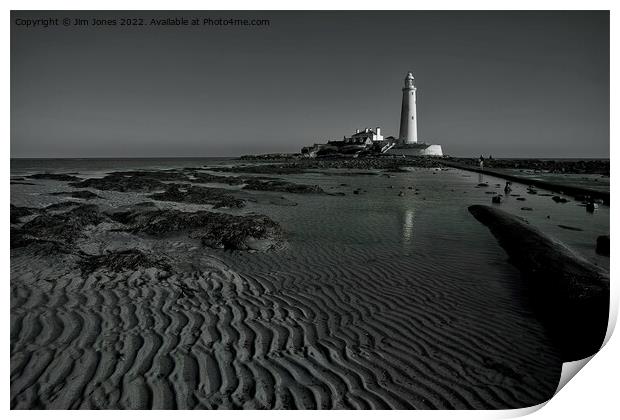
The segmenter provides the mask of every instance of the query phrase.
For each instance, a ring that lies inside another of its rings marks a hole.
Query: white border
[[[43,1],[8,1],[4,12],[3,57],[10,58],[10,9],[21,10],[128,10],[132,9],[179,10],[314,10],[330,9],[377,10],[399,9],[439,10],[611,10],[611,139],[616,138],[618,115],[617,105],[618,84],[613,75],[618,74],[617,56],[618,36],[617,24],[620,20],[616,14],[620,8],[617,1],[553,1],[543,0],[501,1],[400,1],[384,0],[379,3],[366,0],[351,1],[317,0],[306,3],[263,0],[246,0],[236,1],[232,4],[223,2],[178,0],[173,2],[157,0],[148,1],[112,0],[104,2],[85,2],[63,0],[52,3]],[[461,418],[499,418],[519,416],[538,409],[532,418],[549,419],[580,419],[584,418],[601,419],[615,418],[619,415],[616,386],[619,367],[620,345],[617,338],[612,337],[608,344],[549,402],[536,408],[510,411],[432,412],[389,412],[389,417],[408,418],[442,418],[446,416]],[[2,66],[4,107],[2,118],[5,136],[2,146],[4,154],[4,182],[1,187],[4,202],[3,213],[5,222],[9,218],[10,134],[9,60]],[[42,416],[53,419],[61,419],[86,416],[94,418],[113,416],[127,419],[136,414],[129,412],[122,412],[10,411],[11,418],[30,418]],[[193,418],[215,416],[219,419],[244,418],[257,416],[309,418],[318,414],[312,411],[286,412],[241,412],[223,411],[218,413],[188,412],[173,414]],[[2,373],[2,394],[6,410],[9,411],[9,346],[6,340],[1,351],[4,362]],[[324,412],[317,415],[330,417],[351,418],[384,416],[382,412]],[[9,235],[2,241],[3,263],[6,283],[4,287],[8,288],[10,260]],[[2,338],[8,339],[10,329],[8,311],[10,304],[9,293],[5,293],[5,318],[2,324]],[[617,249],[619,231],[617,226],[615,206],[611,211],[611,225],[612,249]],[[161,412],[140,412],[141,416],[164,418],[170,414]],[[615,314],[618,307],[618,289],[611,280]],[[618,266],[612,259],[611,278],[615,280]],[[617,161],[612,160],[612,173],[617,173]],[[610,140],[610,152],[614,156],[615,144]],[[615,183],[611,183],[612,197],[616,197]]]

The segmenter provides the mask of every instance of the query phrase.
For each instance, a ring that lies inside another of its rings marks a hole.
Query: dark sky
[[[419,140],[443,144],[444,152],[456,156],[492,155],[507,157],[609,157],[609,13],[603,12],[161,12],[13,12],[11,34],[11,157],[117,157],[232,156],[249,153],[295,152],[307,144],[340,138],[358,128],[381,126],[384,134],[398,136],[402,83],[408,69],[414,72],[418,88]],[[197,17],[268,18],[272,23],[267,27],[68,27],[28,28],[15,26],[15,19],[50,17],[102,18],[143,17],[147,24],[152,17],[182,16]]]

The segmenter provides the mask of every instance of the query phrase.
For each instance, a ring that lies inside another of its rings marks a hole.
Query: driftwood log
[[[468,208],[474,217],[489,228],[509,257],[511,262],[520,270],[529,290],[531,302],[556,343],[565,361],[579,360],[594,354],[599,350],[603,343],[607,328],[609,312],[609,273],[572,252],[563,244],[550,238],[524,220],[501,210],[484,205],[475,205]]]

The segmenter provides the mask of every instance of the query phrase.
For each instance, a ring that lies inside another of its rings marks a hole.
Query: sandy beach
[[[141,163],[150,168],[98,168],[89,172],[79,167],[49,168],[56,176],[31,176],[50,172],[24,164],[12,167],[11,210],[11,407],[17,409],[124,408],[231,408],[370,409],[395,408],[516,408],[534,405],[551,398],[558,382],[563,357],[529,302],[527,286],[489,231],[466,211],[469,204],[488,204],[500,180],[485,176],[486,188],[480,188],[479,175],[455,169],[409,168],[399,171],[371,168],[365,175],[350,169],[324,169],[280,175],[243,172],[228,161],[187,163]],[[605,270],[610,260],[594,253],[595,236],[609,232],[608,206],[591,215],[575,202],[560,204],[543,195],[528,195],[524,186],[514,186],[514,194],[527,198],[529,221]],[[523,214],[523,202],[509,196],[501,208]],[[180,202],[175,190],[192,191],[187,202]],[[574,226],[582,230],[561,229],[558,225]]]

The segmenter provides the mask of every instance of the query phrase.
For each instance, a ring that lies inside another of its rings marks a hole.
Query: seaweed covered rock
[[[253,178],[246,179],[246,184],[242,189],[261,191],[271,191],[292,193],[301,194],[309,194],[321,193],[325,192],[317,185],[312,185],[296,184],[291,182],[279,180],[265,180]]]
[[[83,275],[87,275],[99,270],[104,270],[113,272],[134,271],[141,269],[154,267],[164,271],[170,271],[172,267],[162,258],[147,254],[141,251],[132,249],[133,250],[126,250],[109,252],[101,255],[83,255],[78,264]]]
[[[59,196],[66,196],[74,198],[84,199],[88,200],[97,198],[101,198],[100,196],[90,191],[86,190],[79,190],[77,191],[70,191],[58,192],[50,193],[50,195]]]
[[[112,213],[110,217],[114,220],[127,226],[123,230],[133,233],[139,233],[157,237],[186,233],[191,237],[199,239],[207,247],[240,250],[251,249],[256,241],[264,240],[274,244],[281,240],[282,234],[280,226],[266,216],[258,215],[239,216],[221,213],[204,211],[192,212],[184,212],[177,210],[158,210],[139,208],[131,210]]]
[[[169,184],[164,192],[152,194],[149,198],[162,201],[170,201],[182,203],[203,204],[213,205],[216,208],[226,207],[231,208],[241,208],[245,204],[243,200],[236,198],[225,190],[220,188],[215,188],[196,186],[185,184]]]
[[[124,192],[151,192],[166,189],[166,184],[157,179],[151,177],[139,176],[121,173],[114,173],[101,178],[91,178],[78,182],[71,182],[69,185],[76,188],[92,188],[100,190],[104,190]]]
[[[10,223],[12,224],[21,223],[21,218],[34,214],[36,210],[28,207],[20,207],[10,204]]]
[[[109,219],[104,215],[100,213],[98,207],[94,205],[87,205],[83,204],[72,208],[68,211],[57,213],[44,212],[25,224],[20,229],[20,233],[29,237],[39,240],[61,242],[72,244],[77,239],[83,236],[84,229],[89,225],[97,225]]]
[[[71,174],[55,173],[39,173],[37,174],[29,175],[28,178],[35,179],[55,180],[60,181],[74,181],[82,179]]]

